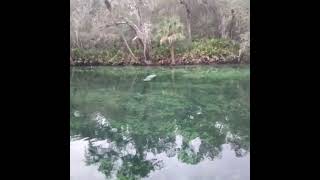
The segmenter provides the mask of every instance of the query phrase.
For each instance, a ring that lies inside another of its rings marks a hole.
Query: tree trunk
[[[70,57],[70,65],[74,65],[74,62],[71,56]]]
[[[192,42],[191,27],[191,14],[189,9],[187,9],[187,23],[188,37],[188,42],[191,43]]]
[[[134,59],[134,60],[138,60],[137,59],[134,55],[126,39],[125,38],[125,37],[121,29],[119,28],[118,27],[121,37],[123,40],[126,46],[126,47],[131,55]],[[119,24],[116,23],[114,19],[113,14],[111,12],[111,6],[109,2],[107,1],[105,1],[105,2],[110,13],[111,18],[112,22],[112,23],[116,25],[117,28]]]
[[[171,56],[171,64],[175,64],[174,50],[174,45],[171,45],[171,50],[170,48]]]
[[[144,28],[144,23],[146,22],[145,17],[142,16],[141,13],[144,9],[144,4],[142,0],[138,0],[138,1],[135,7],[137,13],[136,13],[138,24],[138,26],[133,26],[136,32],[137,37],[141,40],[138,42],[140,42],[143,48],[144,63],[146,64],[150,64],[150,43],[147,42],[150,40],[146,38],[148,38],[147,33]],[[140,37],[139,35],[140,33]]]
[[[192,42],[191,27],[191,10],[188,4],[183,0],[179,0],[179,3],[183,5],[185,7],[187,18],[187,24],[188,38],[188,42],[190,43]]]
[[[76,38],[76,44],[77,48],[78,48],[82,47],[80,46],[80,42],[79,37],[77,29],[75,32]]]
[[[127,40],[126,40],[124,35],[120,29],[120,33],[123,40],[129,52],[134,59],[135,61],[137,59],[134,55],[129,45],[128,44]]]
[[[142,32],[139,28],[139,27],[132,22],[128,19],[126,18],[122,18],[124,19],[126,24],[133,30],[134,30],[135,33],[138,41],[141,46],[142,48],[143,46],[143,57],[144,55],[143,63],[148,64],[150,64],[150,51],[151,47],[149,42],[148,44],[148,38],[147,40],[143,39],[146,38],[144,33],[143,35],[141,34],[145,32]],[[142,28],[140,26],[141,30]]]
[[[234,38],[234,31],[236,23],[236,20],[235,15],[232,9],[231,14],[231,19],[229,23],[229,27],[228,31],[229,35],[229,37],[232,41]]]
[[[142,0],[139,0],[135,7],[137,11],[137,16],[138,26],[130,20],[128,18],[122,17],[121,18],[126,22],[118,22],[118,23],[114,21],[113,15],[111,12],[112,7],[111,6],[108,0],[105,2],[110,14],[111,18],[113,22],[113,24],[117,25],[120,24],[126,24],[132,29],[133,29],[136,35],[136,38],[138,38],[138,41],[143,49],[143,54],[144,58],[143,62],[147,64],[150,64],[150,51],[151,47],[149,41],[151,39],[145,39],[149,37],[145,35],[147,34],[146,33],[143,26],[144,19],[143,21],[140,11],[140,8],[143,7],[143,3]],[[127,48],[132,56],[133,56],[135,60],[136,58],[132,52],[122,32],[121,31],[121,36],[125,43]]]
[[[144,59],[144,63],[149,64],[150,64],[150,45],[149,47],[148,43],[144,43],[143,46]]]

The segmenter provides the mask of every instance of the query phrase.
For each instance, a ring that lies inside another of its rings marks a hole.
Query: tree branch
[[[123,19],[126,23],[126,24],[132,28],[136,33],[137,35],[139,31],[140,31],[137,25],[135,24],[127,18],[125,17],[121,17],[121,19]]]
[[[113,26],[115,26],[123,24],[128,24],[125,22],[116,22],[112,24],[108,24],[104,26],[107,28]]]

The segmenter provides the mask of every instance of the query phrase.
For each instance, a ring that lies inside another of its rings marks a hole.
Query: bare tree
[[[117,15],[117,17],[114,17],[110,10],[110,13],[112,16],[113,23],[111,24],[106,25],[106,27],[112,26],[115,25],[117,26],[121,24],[125,24],[129,26],[133,31],[135,34],[135,38],[134,36],[133,41],[138,41],[138,42],[143,49],[143,55],[144,57],[143,62],[146,64],[150,64],[150,60],[151,40],[151,22],[142,16],[142,11],[140,10],[145,9],[145,5],[143,1],[141,0],[135,1],[137,0],[127,0],[126,3],[127,7],[126,10],[120,9],[122,11],[126,11],[127,13],[123,15]],[[108,0],[105,0],[107,8],[111,9],[112,6]],[[134,15],[135,19],[137,23],[136,23],[128,18],[129,17],[134,17],[131,15]],[[126,45],[128,48],[128,44],[126,41]]]
[[[91,9],[91,5],[92,1],[90,0],[86,1],[80,0],[74,0],[70,1],[70,21],[71,39],[71,43],[73,43],[76,47],[81,48],[82,46],[81,37],[80,39],[81,30],[86,24],[86,20],[88,17],[89,13]]]
[[[121,37],[123,40],[127,48],[131,55],[135,60],[137,59],[133,53],[123,33],[121,29],[119,29],[119,30]],[[118,22],[118,24],[114,22],[114,19],[112,15],[112,7],[109,1],[107,0],[104,1],[106,6],[110,13],[112,20],[112,21],[117,27],[119,24]]]
[[[143,47],[144,63],[149,64],[150,57],[151,43],[151,22],[146,17],[142,16],[142,10],[146,11],[146,7],[147,8],[145,4],[142,0],[137,0],[139,1],[132,0],[131,3],[132,3],[132,7],[134,7],[133,13],[135,14],[137,21],[137,25],[135,24],[127,18],[123,17],[123,18],[128,25],[134,30],[136,35],[133,40],[138,40],[138,41],[141,45]]]

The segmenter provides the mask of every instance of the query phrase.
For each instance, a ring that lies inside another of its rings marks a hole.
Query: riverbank
[[[77,48],[71,50],[70,64],[74,66],[124,66],[128,65],[143,66],[160,66],[183,65],[201,65],[224,64],[250,64],[250,56],[249,51],[244,51],[241,49],[239,44],[235,44],[229,41],[221,39],[201,39],[194,41],[189,45],[182,43],[177,45],[175,51],[174,64],[173,62],[169,47],[161,46],[158,44],[154,44],[150,54],[150,60],[144,61],[143,52],[138,48],[133,49],[134,57],[126,51],[126,49],[122,47],[112,47],[104,49],[93,49]]]
[[[141,62],[140,62],[125,60],[118,61],[114,62],[109,62],[107,61],[103,62],[96,60],[83,60],[74,61],[69,64],[72,66],[130,66],[128,65],[135,66],[168,66],[189,65],[205,65],[226,64],[250,64],[250,62],[248,61],[239,61],[238,58],[230,59],[228,60],[215,58],[201,57],[203,58],[195,59],[176,59],[176,63],[172,64],[170,59],[162,60],[156,62],[152,62],[152,60],[149,64],[145,64]]]

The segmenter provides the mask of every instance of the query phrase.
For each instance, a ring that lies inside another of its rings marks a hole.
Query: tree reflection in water
[[[70,131],[71,135],[78,135],[89,138],[85,156],[87,165],[99,164],[99,170],[109,178],[114,177],[121,179],[139,179],[147,176],[152,171],[163,168],[164,164],[156,155],[164,153],[167,157],[176,158],[181,162],[188,164],[197,164],[205,159],[213,160],[221,157],[222,145],[229,143],[238,158],[244,156],[250,151],[249,115],[250,111],[249,100],[249,82],[247,69],[231,69],[222,72],[209,68],[204,70],[198,70],[175,69],[174,74],[168,69],[149,69],[158,76],[154,81],[144,82],[139,80],[148,75],[148,71],[111,69],[96,71],[89,71],[79,70],[74,72],[71,84],[71,96]]]

